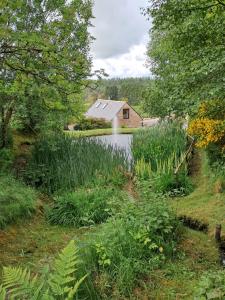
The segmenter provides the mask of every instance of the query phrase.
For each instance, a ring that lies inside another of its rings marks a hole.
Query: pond
[[[131,159],[131,150],[132,134],[115,134],[117,135],[113,135],[97,136],[92,138],[100,141],[107,145],[111,145],[114,147],[125,150],[129,158],[130,157]]]

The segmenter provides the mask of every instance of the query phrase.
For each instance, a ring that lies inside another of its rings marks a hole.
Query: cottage
[[[140,115],[126,102],[124,101],[120,101],[106,100],[98,99],[89,109],[86,113],[85,116],[89,118],[105,119],[105,120],[109,122],[113,122],[114,119],[117,118],[118,126],[121,127],[123,126],[133,128],[142,126],[142,119]]]

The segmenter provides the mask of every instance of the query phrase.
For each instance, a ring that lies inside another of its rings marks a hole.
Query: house
[[[124,101],[120,101],[106,100],[98,99],[88,110],[85,115],[86,117],[91,118],[103,119],[108,122],[113,122],[114,119],[117,118],[118,126],[121,127],[123,127],[121,126],[133,128],[140,127],[142,126],[142,119],[140,115],[126,102]]]

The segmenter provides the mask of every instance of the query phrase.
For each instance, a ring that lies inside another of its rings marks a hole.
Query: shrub
[[[85,118],[87,119],[84,119],[79,122],[74,126],[74,130],[81,130],[81,131],[85,130],[98,129],[111,128],[112,126],[111,122],[107,122],[103,119],[89,118]]]
[[[32,189],[27,187],[23,184],[15,179],[11,176],[4,175],[0,177],[0,228],[4,228],[7,224],[15,222],[18,219],[24,217],[29,217],[33,214],[35,210],[35,206],[37,195]]]
[[[139,279],[164,263],[167,257],[173,256],[175,250],[177,238],[178,223],[172,211],[170,211],[166,203],[162,199],[158,200],[154,197],[143,203],[136,204],[131,203],[118,215],[114,218],[110,219],[107,223],[102,226],[97,234],[93,233],[89,234],[89,246],[91,250],[86,255],[86,262],[88,266],[92,266],[92,271],[97,273],[97,277],[96,281],[103,276],[107,281],[105,284],[111,291],[117,289],[123,294],[129,294],[137,284]]]
[[[114,175],[128,169],[128,158],[124,150],[115,149],[111,146],[105,145],[99,141],[95,141],[89,138],[74,138],[64,135],[58,134],[58,135],[46,137],[42,137],[36,144],[33,150],[31,159],[28,164],[28,167],[25,173],[25,180],[36,187],[41,187],[45,192],[52,193],[58,190],[66,191],[67,190],[73,190],[76,188],[96,180],[96,177],[103,177],[105,181],[110,181]]]
[[[66,193],[60,196],[55,198],[55,203],[53,207],[47,212],[47,217],[50,223],[80,227],[81,226],[87,226],[101,223],[105,221],[109,217],[113,215],[114,213],[125,200],[124,194],[111,188],[97,188],[89,190],[85,189],[70,193]]]
[[[10,299],[35,299],[39,300],[44,299],[66,299],[70,300],[74,299],[78,299],[78,291],[81,285],[87,277],[87,274],[81,278],[77,278],[77,270],[79,263],[78,251],[73,240],[62,251],[57,259],[55,260],[53,270],[43,276],[33,276],[29,270],[25,269],[10,267],[5,267],[3,270],[3,283],[0,287],[0,297],[2,300],[9,299],[8,295],[10,295]]]

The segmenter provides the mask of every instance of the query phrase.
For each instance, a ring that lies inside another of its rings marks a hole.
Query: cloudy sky
[[[147,4],[147,0],[95,0],[94,11],[95,18],[92,22],[94,26],[91,30],[92,35],[97,39],[92,44],[93,65],[94,69],[98,69],[103,68],[110,77],[136,77],[148,76],[150,75],[149,71],[145,66],[146,58],[146,46],[148,42],[148,32],[150,28],[150,23],[141,13],[141,7],[145,7]]]

